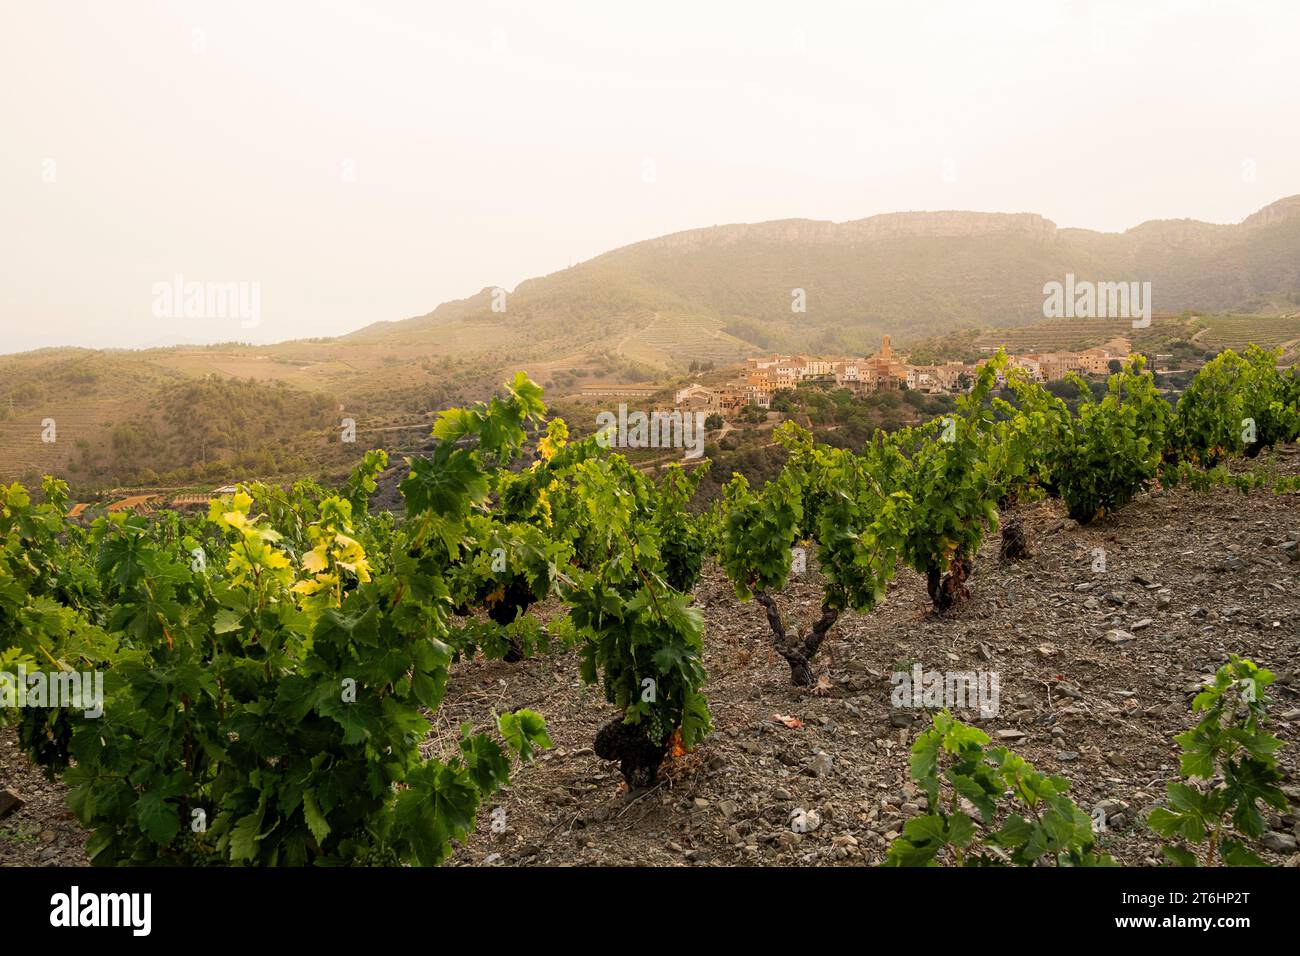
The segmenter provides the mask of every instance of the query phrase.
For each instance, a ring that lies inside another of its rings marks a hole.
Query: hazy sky
[[[1300,188],[1300,2],[1173,0],[1093,2],[669,2],[382,2],[378,0],[154,2],[4,2],[0,50],[0,353],[56,344],[141,346],[188,341],[270,341],[347,332],[372,321],[422,315],[440,302],[554,271],[629,242],[697,226],[792,217],[846,220],[894,210],[955,209],[1038,212],[1060,224],[1118,231],[1147,219],[1187,217],[1230,223]],[[261,321],[156,316],[155,283],[191,281],[257,283]]]

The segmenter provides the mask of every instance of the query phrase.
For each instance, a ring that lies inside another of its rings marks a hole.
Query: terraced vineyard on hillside
[[[1112,338],[1123,337],[1131,340],[1134,350],[1142,350],[1176,335],[1182,327],[1188,327],[1188,335],[1193,333],[1187,319],[1172,315],[1153,315],[1150,327],[1143,329],[1134,329],[1131,319],[1059,319],[1047,320],[1017,329],[991,330],[979,336],[975,341],[976,346],[991,351],[1002,345],[1011,353],[1025,353],[1075,350],[1098,345]]]
[[[109,397],[98,397],[91,399],[66,398],[42,403],[39,408],[16,411],[9,419],[0,421],[0,446],[5,452],[0,458],[0,480],[7,481],[26,479],[48,473],[64,474],[78,450],[78,442],[96,443],[102,438],[109,424],[126,417],[130,411],[130,403]],[[45,430],[43,423],[47,418],[54,421],[53,442],[44,441]]]
[[[715,323],[701,316],[656,315],[646,327],[626,337],[620,348],[623,353],[637,360],[670,367],[678,366],[687,367],[691,361],[710,362],[719,365],[737,363],[755,352],[754,346],[722,331]]]
[[[1260,316],[1240,315],[1212,316],[1205,319],[1207,330],[1198,340],[1207,346],[1218,349],[1230,348],[1239,352],[1252,343],[1268,349],[1289,345],[1288,352],[1293,352],[1300,341],[1300,313],[1289,316]]]

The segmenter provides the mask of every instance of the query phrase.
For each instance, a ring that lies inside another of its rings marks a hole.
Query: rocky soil
[[[572,652],[515,664],[477,660],[457,668],[426,748],[431,753],[451,750],[462,721],[488,728],[494,711],[528,705],[545,715],[555,746],[482,810],[478,829],[454,855],[451,865],[858,865],[880,863],[889,842],[925,802],[908,781],[908,748],[926,719],[925,712],[891,706],[889,674],[901,669],[994,672],[1000,677],[1000,710],[986,720],[974,709],[957,712],[1043,769],[1070,778],[1076,803],[1106,812],[1105,848],[1126,865],[1158,865],[1162,858],[1142,819],[1177,773],[1175,734],[1193,724],[1189,703],[1197,685],[1236,652],[1276,672],[1270,729],[1286,742],[1280,754],[1289,796],[1300,801],[1300,496],[1155,490],[1093,526],[1079,527],[1053,502],[1017,508],[1034,556],[1018,563],[1000,561],[996,536],[985,543],[969,583],[972,599],[943,618],[932,614],[920,575],[901,569],[884,603],[869,615],[847,615],[837,623],[818,661],[821,679],[815,689],[792,688],[757,604],[739,604],[716,567],[708,567],[695,595],[706,619],[707,692],[716,730],[697,751],[669,760],[654,787],[628,794],[616,767],[594,757],[595,732],[616,714],[597,689],[582,686]],[[60,865],[84,862],[81,835],[62,802],[60,790],[26,765],[9,730],[0,733],[0,789],[12,787],[28,804],[0,821],[0,864]],[[1298,815],[1271,813],[1261,854],[1274,865],[1300,865]],[[810,619],[818,605],[817,571],[811,567],[778,598],[786,619]],[[1280,457],[1286,471],[1300,471],[1300,455],[1288,448]],[[806,833],[790,827],[795,812],[805,813]]]
[[[18,748],[16,735],[12,727],[0,729],[0,866],[84,866],[89,864],[83,848],[87,838],[65,803],[66,790],[60,782],[49,782]],[[24,804],[15,810],[5,795],[5,790],[18,797]]]

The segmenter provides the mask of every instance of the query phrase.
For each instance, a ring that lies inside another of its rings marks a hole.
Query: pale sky
[[[896,210],[957,209],[1039,213],[1062,225],[1118,231],[1156,217],[1235,222],[1267,203],[1300,192],[1300,3],[1203,0],[863,2],[450,2],[248,0],[81,2],[4,0],[0,53],[0,353],[50,345],[129,346],[232,340],[261,342],[344,333],[374,321],[422,315],[440,302],[555,271],[621,245],[687,228],[795,217],[843,221]],[[187,281],[258,283],[261,323],[245,329],[238,318],[157,317],[153,286],[178,274]]]

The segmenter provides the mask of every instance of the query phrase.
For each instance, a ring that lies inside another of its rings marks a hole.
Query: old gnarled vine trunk
[[[930,569],[927,574],[927,590],[936,611],[943,613],[969,599],[970,593],[965,583],[971,572],[971,560],[964,557],[955,557],[950,564],[948,573],[944,574],[937,569]]]
[[[804,633],[798,636],[792,644],[788,639],[780,613],[772,596],[766,592],[760,590],[755,592],[755,598],[764,607],[772,634],[775,650],[784,658],[791,668],[791,681],[794,686],[809,686],[813,684],[814,678],[811,662],[841,612],[823,604],[821,617]]]
[[[655,782],[659,767],[667,751],[667,744],[654,744],[647,736],[643,727],[625,723],[620,716],[599,729],[595,738],[594,747],[595,754],[602,759],[619,761],[621,773],[630,790],[651,786]]]

